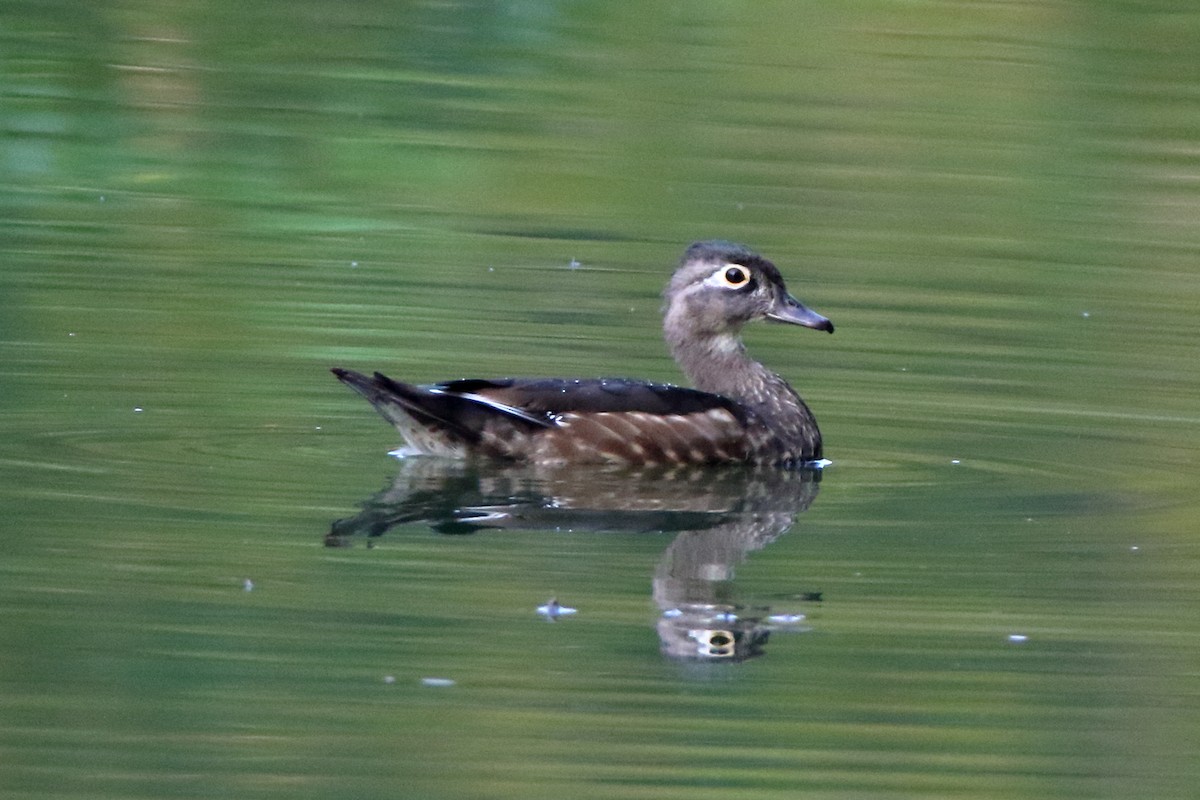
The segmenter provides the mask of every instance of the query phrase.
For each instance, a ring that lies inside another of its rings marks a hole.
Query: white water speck
[[[394,684],[396,681],[395,675],[384,675],[383,681],[385,684],[390,685]]]
[[[252,580],[247,577],[243,582],[243,591],[249,592],[254,590],[255,586]]]
[[[351,261],[350,264],[351,268],[356,268],[359,266],[359,262],[355,261]]]
[[[425,677],[421,679],[421,685],[428,687],[440,688],[449,687],[456,685],[456,681],[448,678],[432,677]]]
[[[135,406],[133,409],[134,413],[139,413],[143,412],[144,408]]]
[[[950,463],[953,465],[957,465],[961,463],[959,459],[952,459]]]
[[[536,613],[544,617],[553,622],[557,617],[576,614],[578,609],[561,605],[555,598],[551,598],[548,602],[542,605],[537,608]]]
[[[1023,643],[1028,640],[1028,636],[1023,634],[1011,634],[1007,637],[1009,642],[1014,643]]]

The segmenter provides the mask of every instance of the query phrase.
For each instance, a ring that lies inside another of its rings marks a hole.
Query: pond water
[[[6,797],[835,798],[1193,797],[1200,782],[1200,358],[1200,12],[1185,2],[1091,3],[617,4],[544,2],[8,3],[1,35],[0,499],[0,790]],[[501,375],[623,376],[680,381],[659,335],[660,288],[689,241],[717,237],[746,242],[777,262],[795,295],[837,323],[834,337],[764,325],[747,332],[751,351],[794,383],[818,415],[831,464],[821,474],[530,472],[390,459],[397,435],[327,369],[377,369],[410,381]]]

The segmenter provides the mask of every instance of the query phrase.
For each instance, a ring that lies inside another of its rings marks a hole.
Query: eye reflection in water
[[[324,541],[328,547],[346,547],[362,537],[368,546],[394,526],[422,522],[444,534],[466,534],[501,529],[589,532],[674,533],[653,574],[653,597],[660,611],[656,626],[663,654],[673,659],[738,662],[762,654],[772,630],[804,631],[804,613],[773,613],[770,607],[738,603],[733,582],[735,568],[750,552],[762,549],[789,530],[817,496],[821,469],[756,468],[743,466],[666,468],[504,465],[425,458],[404,459],[391,486],[363,502],[360,514],[334,522]],[[796,597],[805,603],[820,602],[820,593],[804,592]]]

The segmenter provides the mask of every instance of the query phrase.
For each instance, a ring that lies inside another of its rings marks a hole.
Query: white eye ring
[[[719,268],[706,280],[705,284],[724,288],[741,289],[749,285],[751,280],[750,272],[745,266],[730,263]]]

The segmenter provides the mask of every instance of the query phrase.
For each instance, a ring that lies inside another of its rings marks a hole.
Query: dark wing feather
[[[745,422],[745,409],[739,404],[719,395],[682,387],[619,378],[603,379],[525,379],[511,378],[497,380],[467,379],[441,383],[429,388],[452,394],[465,394],[484,398],[512,407],[535,413],[567,413],[638,412],[656,415],[688,415],[723,408],[741,422]]]
[[[398,428],[407,442],[419,452],[453,452],[460,442],[488,456],[551,462],[617,461],[627,463],[710,463],[746,460],[750,450],[749,433],[765,429],[748,410],[723,396],[675,386],[622,379],[467,379],[422,386],[395,381],[377,373],[372,378],[349,370],[334,369],[338,378],[365,396],[378,411]]]
[[[334,375],[361,394],[387,419],[396,424],[404,423],[396,415],[406,415],[422,425],[439,428],[468,442],[476,443],[488,419],[500,416],[526,429],[552,427],[553,422],[546,414],[531,414],[522,409],[486,398],[480,398],[447,390],[442,386],[419,386],[393,380],[377,372],[372,378],[350,370],[333,369]]]

